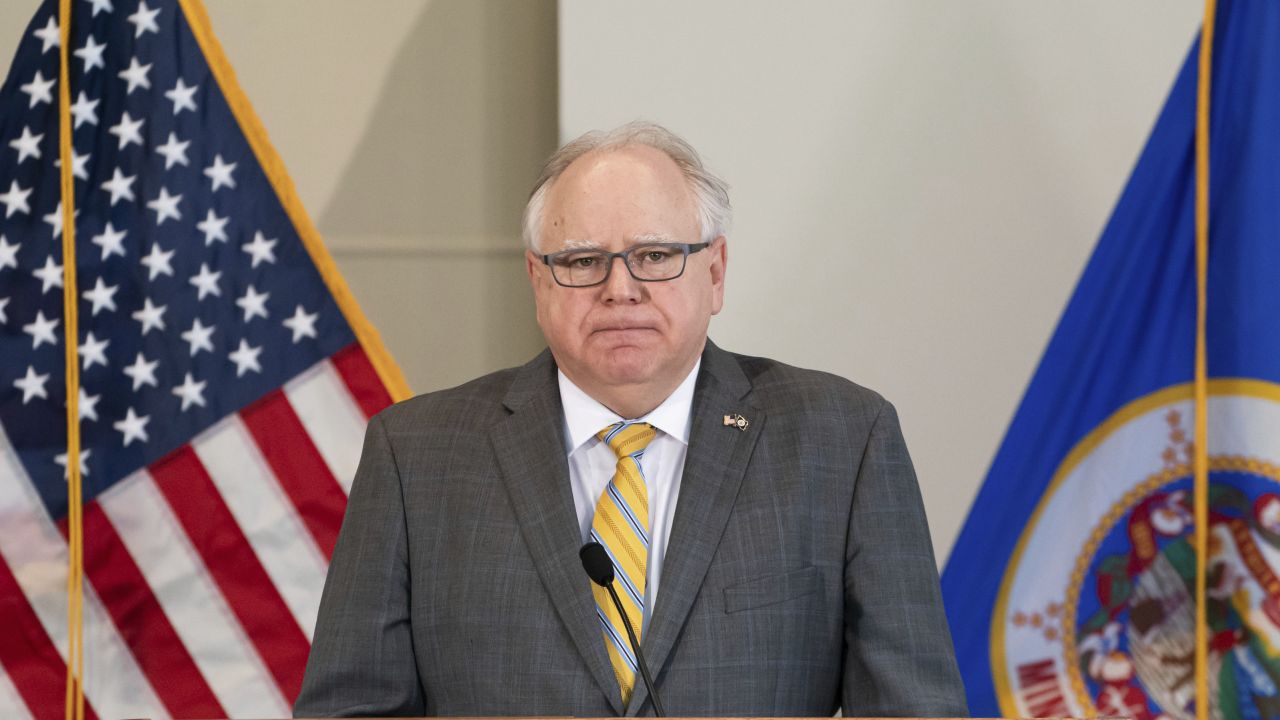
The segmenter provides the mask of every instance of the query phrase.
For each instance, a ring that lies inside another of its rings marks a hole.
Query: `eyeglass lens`
[[[622,256],[630,272],[636,279],[651,281],[669,280],[679,276],[684,270],[686,254],[682,247],[662,244],[636,246],[625,252]],[[600,251],[569,251],[551,256],[550,265],[557,281],[567,286],[586,286],[601,283],[611,271],[612,254]]]

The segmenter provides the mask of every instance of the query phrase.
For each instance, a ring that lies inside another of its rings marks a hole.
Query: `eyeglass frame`
[[[632,278],[640,282],[666,282],[682,277],[687,267],[688,256],[705,249],[710,246],[711,242],[689,243],[661,242],[650,242],[638,244],[621,252],[610,252],[599,249],[582,248],[565,250],[539,256],[550,272],[555,282],[562,287],[577,289],[593,287],[606,283],[611,275],[615,258],[620,258]],[[638,277],[630,266],[627,256],[635,250],[649,247],[678,248],[683,252],[681,271],[669,278],[652,279]],[[554,258],[581,253],[594,253],[603,257],[606,262],[606,271],[602,280],[586,285],[571,285],[561,281],[556,274],[551,262]]]

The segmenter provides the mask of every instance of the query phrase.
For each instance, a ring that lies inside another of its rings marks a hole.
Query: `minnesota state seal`
[[[1107,419],[1067,454],[1021,536],[1004,576],[991,629],[992,670],[1003,714],[1022,716],[1125,716],[1141,720],[1193,720],[1195,716],[1195,582],[1197,558],[1194,550],[1192,404],[1190,385],[1177,385],[1132,402]],[[1211,716],[1218,720],[1280,717],[1280,385],[1250,380],[1213,380],[1208,406],[1210,472],[1206,601]]]

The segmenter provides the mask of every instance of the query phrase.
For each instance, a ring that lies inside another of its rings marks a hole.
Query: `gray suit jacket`
[[[917,483],[892,405],[868,390],[831,375],[724,352],[708,342],[693,400],[690,442],[659,592],[643,648],[668,713],[675,715],[829,715],[842,705],[846,716],[964,716],[966,712]],[[555,363],[547,351],[528,364],[392,406],[372,419],[323,596],[314,640],[296,715],[652,715],[653,707],[639,679],[630,706],[623,708],[578,552],[581,542],[569,482]],[[723,425],[723,416],[736,412],[749,419],[745,431]]]

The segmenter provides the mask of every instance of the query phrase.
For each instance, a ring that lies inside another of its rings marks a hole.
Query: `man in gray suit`
[[[623,632],[621,615],[583,573],[578,550],[588,540],[599,541],[615,564],[624,611],[638,634],[662,703],[672,715],[830,715],[842,706],[845,716],[962,716],[966,713],[918,487],[893,407],[876,393],[834,376],[722,351],[707,339],[708,320],[723,306],[728,193],[685,142],[656,125],[634,122],[608,133],[591,133],[561,148],[548,162],[525,211],[526,265],[549,349],[526,365],[398,404],[372,419],[324,594],[297,715],[653,715],[654,705]]]

